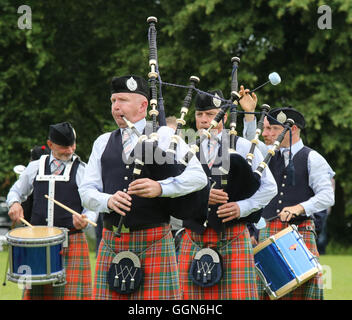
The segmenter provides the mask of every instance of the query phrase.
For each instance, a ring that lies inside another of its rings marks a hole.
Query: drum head
[[[28,239],[39,239],[50,238],[59,236],[63,234],[62,230],[56,227],[39,226],[36,226],[32,227],[22,227],[16,228],[12,230],[8,233],[9,238]]]

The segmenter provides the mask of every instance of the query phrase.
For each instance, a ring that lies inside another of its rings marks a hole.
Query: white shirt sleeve
[[[237,202],[240,208],[240,217],[245,217],[254,212],[266,206],[276,195],[278,191],[276,182],[268,166],[263,172],[261,179],[259,188],[250,198],[238,201]],[[245,139],[239,138],[236,150],[241,156],[245,158],[249,150],[251,143]],[[254,152],[254,156],[252,166],[252,171],[256,170],[259,164],[263,160],[263,156],[260,151],[256,148]]]
[[[82,206],[91,210],[95,212],[109,212],[107,205],[109,199],[111,195],[103,192],[103,185],[101,171],[101,157],[105,149],[107,143],[109,139],[111,133],[106,133],[97,138],[93,145],[92,151],[87,165],[85,169],[83,181],[82,180],[79,187],[79,191],[81,198],[82,202]]]
[[[33,183],[34,179],[37,174],[39,166],[39,160],[35,160],[30,162],[29,163],[24,171],[23,171],[18,179],[11,188],[7,196],[7,204],[9,208],[13,202],[17,202],[21,203],[25,201],[30,194],[32,193],[33,189]]]
[[[76,183],[78,187],[79,188],[83,180],[85,171],[85,166],[81,164],[80,164],[77,170],[76,177]],[[85,208],[82,203],[83,209],[82,214],[85,214],[90,221],[96,222],[98,218],[99,212],[92,211]],[[89,227],[91,226],[89,223],[87,227]]]
[[[255,138],[257,126],[257,120],[256,118],[252,121],[247,122],[244,118],[243,121],[244,125],[243,128],[243,136],[245,139],[250,141]],[[258,142],[257,147],[265,158],[266,154],[267,156],[268,151],[272,146],[265,145],[262,141],[258,139]]]
[[[317,212],[327,209],[332,206],[333,206],[335,201],[334,196],[334,191],[331,179],[334,177],[335,173],[325,159],[317,152],[313,150],[309,154],[308,159],[308,163],[309,185],[312,189],[315,195],[308,200],[300,204],[304,207],[306,216],[310,216]]]
[[[185,169],[180,175],[162,180],[158,181],[162,188],[162,197],[176,197],[185,195],[195,191],[201,190],[207,183],[207,178],[199,161],[196,156],[193,156],[188,165]],[[171,137],[173,134],[173,129],[166,127],[161,127],[158,132],[160,137],[159,142],[159,146],[162,150],[166,151],[170,145]],[[177,160],[182,159],[186,155],[189,150],[188,145],[184,142],[181,138],[176,151],[176,156]]]
[[[243,119],[243,137],[248,140],[251,141],[255,137],[257,126],[257,119],[255,118],[254,117],[253,121],[246,121],[244,117]]]

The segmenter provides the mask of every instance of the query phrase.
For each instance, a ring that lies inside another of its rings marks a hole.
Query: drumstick
[[[49,200],[53,201],[53,202],[66,210],[72,214],[77,216],[81,216],[82,215],[72,209],[68,207],[56,200],[52,198],[47,195],[44,196]],[[97,227],[97,224],[94,222],[86,218],[83,219],[95,227]]]
[[[20,218],[20,221],[28,226],[33,228],[33,224],[32,226],[28,221],[23,218]]]

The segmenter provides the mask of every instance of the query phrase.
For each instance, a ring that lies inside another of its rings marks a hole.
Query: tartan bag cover
[[[245,224],[237,224],[226,229],[225,235],[226,241],[221,243],[220,236],[213,229],[207,228],[203,235],[199,235],[187,229],[183,236],[180,246],[180,254],[178,259],[179,265],[180,281],[183,299],[209,300],[242,299],[258,299],[255,267],[253,253],[249,232]],[[198,251],[205,247],[211,247],[216,249],[222,257],[223,269],[223,277],[219,283],[211,287],[204,288],[194,284],[189,277],[189,271],[193,258]]]
[[[179,279],[177,267],[175,249],[171,230],[169,226],[165,226],[126,233],[122,233],[120,238],[116,237],[113,232],[104,228],[102,240],[100,244],[96,265],[95,278],[93,292],[93,298],[96,300],[129,300],[180,299],[180,294]],[[134,252],[140,259],[144,277],[139,289],[135,292],[130,294],[120,294],[109,289],[108,275],[113,259],[117,253],[128,250]]]
[[[40,285],[32,285],[33,288],[24,290],[23,300],[90,300],[92,293],[92,278],[90,265],[88,244],[84,232],[69,235],[69,246],[63,249],[64,264],[66,275],[66,284],[63,286],[53,287],[52,284]]]
[[[291,292],[287,294],[278,300],[323,300],[323,283],[322,272],[319,272],[316,276],[306,282]],[[319,254],[317,248],[315,237],[315,226],[313,220],[306,220],[297,226],[299,232],[302,236],[305,243],[307,247],[313,255],[319,258]],[[273,235],[277,234],[280,231],[288,227],[288,224],[282,222],[278,219],[266,223],[266,227],[260,230],[259,235],[259,242],[261,242]],[[258,276],[258,292],[260,299],[264,299],[266,300],[270,299],[268,295],[264,290],[264,286]]]

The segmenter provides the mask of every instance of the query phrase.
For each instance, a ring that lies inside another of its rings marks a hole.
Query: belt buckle
[[[128,228],[124,225],[122,225],[121,232],[122,233],[130,233],[130,229]],[[118,227],[113,225],[112,228],[114,230],[111,230],[115,233],[117,231]]]

